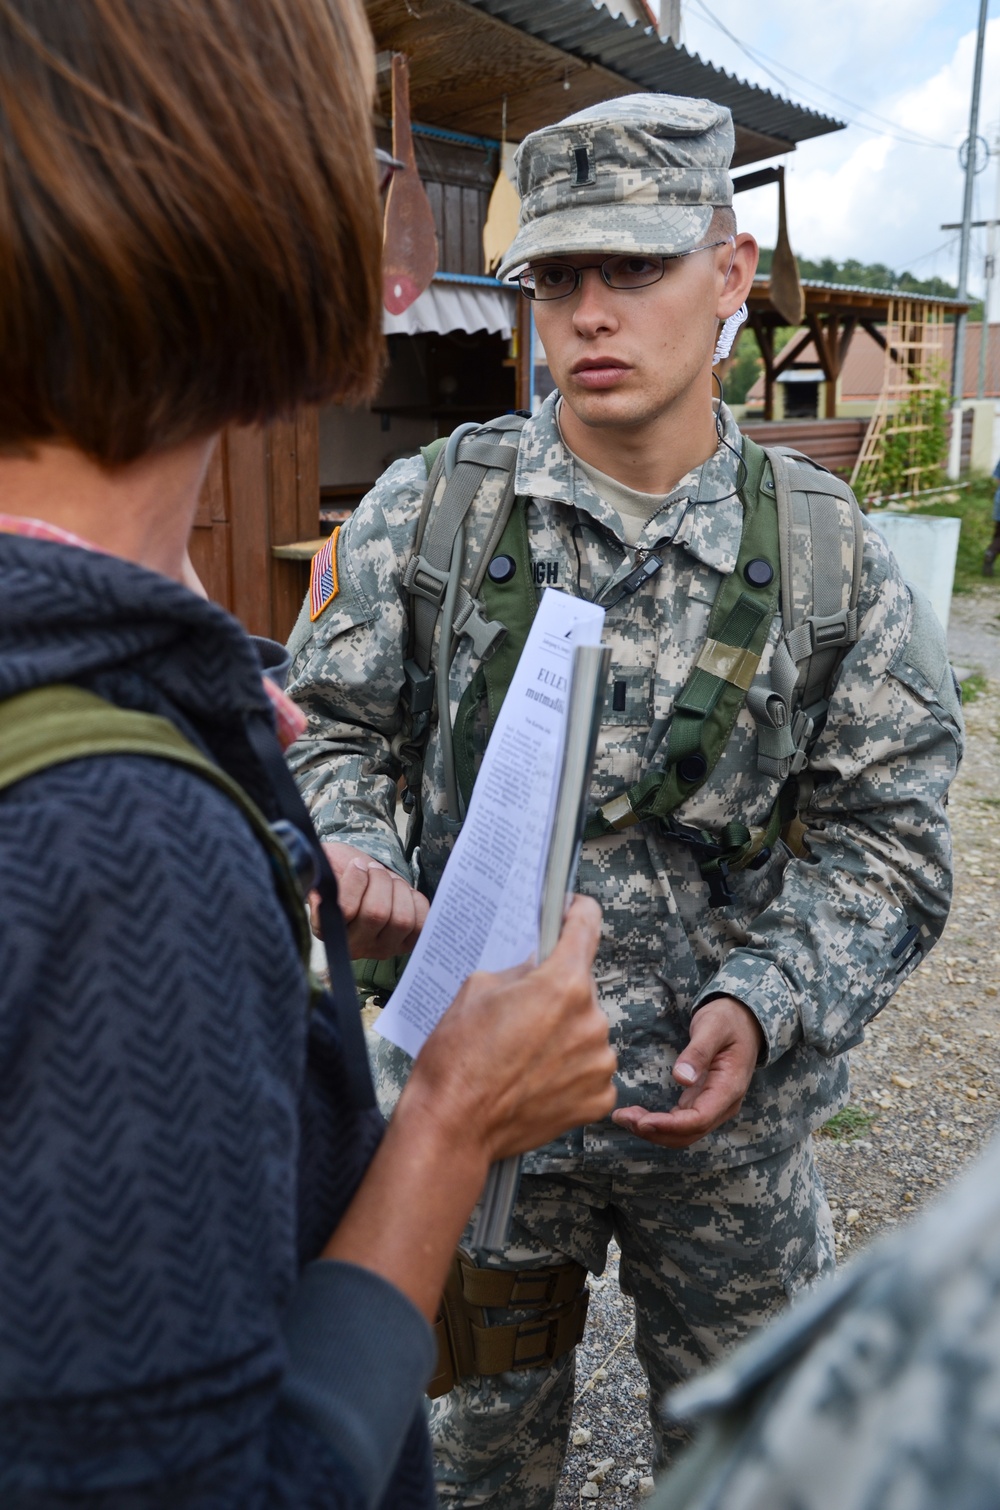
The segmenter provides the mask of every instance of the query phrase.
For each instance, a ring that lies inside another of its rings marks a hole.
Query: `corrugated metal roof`
[[[963,301],[936,295],[916,293],[901,289],[883,289],[860,285],[850,285],[803,278],[800,280],[803,288],[812,288],[835,293],[844,291],[866,295],[879,299],[907,300],[930,303],[959,310],[968,309],[970,301]],[[766,275],[757,275],[754,282],[761,283],[770,281]]]
[[[736,77],[657,35],[651,27],[643,28],[621,16],[614,17],[604,8],[574,0],[466,0],[471,5],[574,56],[602,66],[651,91],[709,98],[730,108],[736,121],[749,130],[796,143],[843,128],[844,123],[799,105]]]

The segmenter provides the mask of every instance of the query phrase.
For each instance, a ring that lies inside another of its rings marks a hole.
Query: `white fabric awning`
[[[393,315],[383,309],[383,330],[385,334],[447,333],[451,331],[500,333],[505,339],[510,339],[516,318],[517,291],[505,289],[500,285],[490,286],[436,280],[400,315]]]

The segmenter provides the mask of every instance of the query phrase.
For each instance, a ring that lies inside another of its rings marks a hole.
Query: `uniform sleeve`
[[[771,1324],[716,1368],[667,1397],[667,1418],[701,1424],[695,1447],[662,1482],[650,1510],[869,1510],[905,1506],[910,1510],[971,1510],[997,1504],[996,1443],[1000,1434],[1000,1203],[997,1198],[1000,1160],[995,1142],[976,1167],[917,1223],[873,1247]]]
[[[815,786],[805,812],[807,856],[788,862],[779,894],[755,920],[700,996],[696,1006],[721,993],[737,997],[755,1013],[764,1032],[769,1063],[801,1041],[830,1057],[859,1042],[865,1023],[879,1012],[944,929],[952,897],[952,855],[944,802],[963,750],[963,729],[959,698],[947,658],[944,635],[925,597],[908,589],[880,536],[870,527],[866,533],[860,640],[842,661],[825,726],[808,769]]]
[[[170,1504],[206,1510],[372,1510],[415,1420],[433,1354],[429,1328],[405,1297],[376,1276],[350,1265],[319,1262],[297,1272],[297,1176],[308,992],[290,927],[275,897],[267,856],[228,799],[185,769],[135,756],[71,763],[21,782],[0,800],[0,1085],[0,1188],[5,1194],[0,1236],[0,1480],[4,1504],[110,1510]],[[328,1184],[354,1175],[349,1149],[329,1145]]]
[[[408,880],[412,879],[395,823],[396,787],[403,768],[392,744],[401,727],[400,699],[409,625],[401,578],[411,554],[426,472],[420,457],[396,463],[379,481],[340,531],[336,547],[337,593],[315,621],[311,623],[307,599],[288,646],[293,656],[288,691],[308,717],[308,728],[289,752],[290,763],[322,840],[355,844]]]

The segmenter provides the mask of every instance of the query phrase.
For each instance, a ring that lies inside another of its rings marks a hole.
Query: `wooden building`
[[[771,303],[769,277],[757,277],[748,302],[750,328],[756,336],[763,364],[759,395],[763,402],[763,419],[774,420],[776,387],[780,380],[799,373],[811,388],[811,412],[791,415],[786,407],[781,418],[837,418],[841,377],[856,334],[863,333],[878,350],[878,379],[875,396],[881,391],[881,380],[887,343],[884,331],[892,309],[903,299],[926,318],[941,325],[942,360],[950,371],[949,327],[943,325],[944,320],[969,307],[968,302],[894,291],[802,280],[805,308],[802,330],[777,352],[774,334],[787,323]]]
[[[539,365],[526,302],[483,275],[481,239],[489,197],[498,172],[501,131],[511,143],[571,112],[622,94],[647,91],[709,97],[731,107],[736,129],[735,168],[786,154],[803,141],[840,128],[840,123],[734,78],[643,26],[582,0],[369,0],[366,7],[380,56],[402,51],[409,59],[411,109],[418,168],[433,210],[439,245],[439,270],[429,289],[401,317],[385,317],[389,360],[381,390],[367,411],[346,411],[334,405],[258,432],[228,431],[213,466],[196,521],[191,555],[212,596],[234,611],[251,631],[286,638],[305,592],[309,558],[320,537],[353,507],[386,465],[464,420],[481,419],[528,404],[538,389]],[[388,145],[391,129],[388,69],[382,69],[375,125],[380,142]]]

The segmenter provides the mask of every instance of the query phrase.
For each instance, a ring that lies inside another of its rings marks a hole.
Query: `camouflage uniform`
[[[756,1015],[767,1045],[738,1117],[684,1152],[655,1147],[607,1121],[569,1134],[527,1158],[511,1248],[490,1263],[528,1268],[574,1257],[599,1273],[612,1231],[623,1248],[622,1275],[637,1303],[637,1343],[654,1395],[709,1362],[833,1262],[828,1210],[812,1165],[809,1137],[847,1098],[847,1049],[908,973],[891,951],[913,924],[938,938],[951,900],[950,845],[942,803],[961,749],[960,713],[939,629],[918,614],[879,533],[866,529],[858,640],[845,657],[810,768],[809,858],[797,862],[780,842],[762,868],[732,876],[733,905],[713,911],[692,853],[648,822],[585,844],[577,888],[601,901],[605,921],[595,975],[619,1060],[619,1102],[666,1111],[681,1094],[670,1073],[696,1008],[715,994],[734,995]],[[605,626],[615,692],[605,707],[593,786],[594,801],[604,803],[658,764],[673,703],[701,650],[718,585],[735,568],[742,526],[736,459],[742,440],[728,410],[719,412],[725,444],[678,483],[630,549],[620,515],[598,494],[561,439],[553,395],[517,436],[516,493],[524,499],[536,583],[603,601],[635,565],[636,553],[659,546],[665,565],[641,590],[608,608]],[[427,472],[418,457],[390,467],[340,533],[336,595],[314,624],[305,609],[292,638],[291,691],[308,714],[309,728],[291,759],[323,838],[356,844],[433,895],[456,832],[447,815],[439,741],[432,728],[424,770],[424,820],[417,873],[407,864],[394,821],[408,611],[401,580],[410,559]],[[541,1510],[552,1503],[571,1407],[572,1361],[468,1382],[433,1406],[442,1499],[500,1510]],[[766,823],[781,785],[758,770],[756,725],[745,707],[710,779],[678,811],[682,822],[717,829],[736,819],[750,826]],[[467,562],[478,561],[504,480],[491,472],[466,519]],[[377,1037],[373,1045],[380,1099],[390,1109],[408,1070],[407,1056]],[[452,719],[477,664],[468,639],[461,639],[449,682]],[[775,621],[757,675],[766,682],[780,624]],[[654,1412],[661,1462],[670,1445]]]
[[[993,1510],[1000,1502],[1000,1146],[996,1140],[976,1167],[913,1226],[875,1246],[714,1372],[677,1393],[670,1408],[705,1425],[697,1445],[663,1484],[651,1510]]]
[[[620,1285],[635,1301],[635,1346],[656,1403],[680,1380],[701,1369],[765,1321],[834,1264],[833,1225],[807,1141],[748,1165],[694,1174],[671,1169],[654,1160],[582,1161],[574,1173],[523,1176],[510,1242],[502,1255],[479,1255],[481,1265],[524,1269],[561,1263],[569,1257],[600,1274],[611,1237],[621,1245]],[[551,1505],[571,1422],[575,1357],[571,1351],[552,1366],[466,1380],[431,1406],[439,1498],[445,1504],[502,1506],[504,1510],[538,1510]],[[651,1411],[661,1462],[690,1439],[686,1428]],[[489,1316],[494,1323],[531,1319],[527,1311],[495,1310]]]

